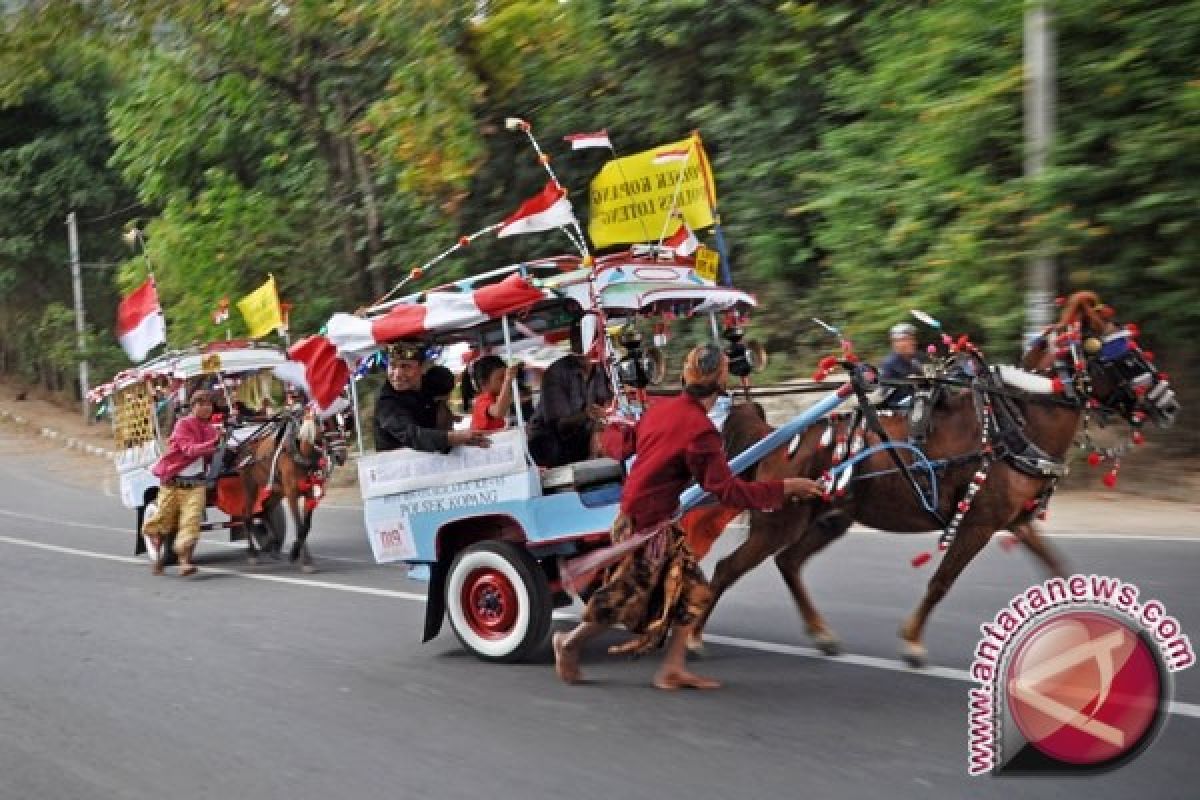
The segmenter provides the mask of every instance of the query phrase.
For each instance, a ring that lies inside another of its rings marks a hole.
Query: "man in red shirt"
[[[719,688],[719,682],[688,672],[685,661],[687,639],[696,619],[710,601],[711,591],[674,518],[680,493],[695,480],[727,506],[768,511],[781,508],[787,497],[819,497],[823,493],[817,482],[806,478],[759,481],[743,481],[730,472],[722,441],[707,414],[727,385],[728,358],[714,345],[706,345],[691,350],[684,365],[684,392],[647,410],[635,429],[633,449],[638,457],[622,490],[620,511],[611,531],[614,543],[648,529],[661,528],[662,532],[612,566],[600,588],[588,599],[582,622],[571,633],[557,633],[553,638],[557,674],[567,683],[577,683],[583,678],[578,663],[581,645],[617,623],[640,636],[609,651],[618,653],[645,652],[655,648],[675,629],[653,684],[667,690],[682,688]]]
[[[162,541],[165,534],[175,531],[174,550],[179,559],[179,576],[193,575],[198,570],[192,563],[192,556],[198,539],[206,505],[206,474],[207,460],[216,450],[220,432],[210,422],[214,409],[213,397],[207,390],[196,390],[190,397],[191,414],[177,421],[170,437],[167,451],[151,470],[159,478],[161,487],[156,499],[157,509],[143,524],[142,531],[150,540],[155,556],[153,571],[154,575],[162,575],[164,556]]]
[[[513,384],[521,365],[505,366],[503,359],[497,356],[485,356],[476,363],[474,370],[477,385],[481,388],[481,392],[472,402],[471,429],[475,431],[486,431],[499,430],[505,427],[512,401]]]

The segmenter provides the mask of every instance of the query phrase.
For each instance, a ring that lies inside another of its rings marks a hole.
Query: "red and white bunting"
[[[165,320],[158,298],[153,277],[148,277],[144,283],[130,295],[122,299],[118,308],[116,327],[117,337],[122,347],[133,362],[143,361],[151,348],[166,341]]]
[[[654,164],[658,165],[683,162],[687,160],[691,153],[691,147],[665,150],[656,152],[652,160]]]
[[[550,179],[539,194],[527,200],[511,215],[504,220],[497,234],[501,238],[514,235],[541,232],[568,225],[576,221],[571,204],[566,195],[566,190],[555,181]]]
[[[690,256],[698,249],[700,242],[685,221],[684,221],[673,235],[664,240],[663,244],[671,249],[677,254],[681,256]]]
[[[327,326],[327,335],[342,357],[370,352],[390,342],[405,339],[416,339],[436,333],[462,329],[529,308],[549,295],[543,290],[535,287],[524,277],[514,274],[500,282],[471,292],[433,291],[426,294],[423,303],[397,306],[379,318],[367,319],[344,313],[334,314]]]
[[[612,149],[611,141],[606,129],[597,132],[585,133],[577,133],[564,136],[564,141],[570,142],[573,150],[577,150],[589,148],[603,148]]]

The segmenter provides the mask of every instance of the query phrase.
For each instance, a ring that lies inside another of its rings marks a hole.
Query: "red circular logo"
[[[1005,684],[1008,705],[1015,725],[1030,744],[1050,758],[1072,765],[1096,765],[1121,757],[1140,745],[1159,715],[1164,688],[1159,663],[1149,645],[1128,625],[1113,617],[1093,611],[1065,611],[1041,623],[1023,636],[1007,667]]]

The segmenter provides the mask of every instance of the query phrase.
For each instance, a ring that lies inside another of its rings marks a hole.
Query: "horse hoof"
[[[313,574],[318,572],[318,570],[315,566],[309,565],[301,565],[301,572],[305,574]]]
[[[928,651],[923,645],[911,642],[905,642],[902,647],[901,654],[904,661],[912,668],[922,668],[928,665]]]
[[[813,642],[817,649],[827,656],[835,656],[840,655],[843,651],[842,643],[834,634],[824,632],[812,634],[812,638]]]
[[[690,654],[697,656],[703,656],[705,652],[705,646],[702,635],[693,634],[688,637],[687,644],[687,649]]]

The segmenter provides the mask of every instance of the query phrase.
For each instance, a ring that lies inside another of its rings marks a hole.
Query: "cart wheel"
[[[551,598],[545,575],[538,563],[523,549],[509,542],[485,541],[474,545],[461,552],[453,561],[447,579],[445,592],[446,604],[452,628],[463,646],[482,660],[497,662],[513,662],[522,660],[543,644],[549,629],[552,615]]]

